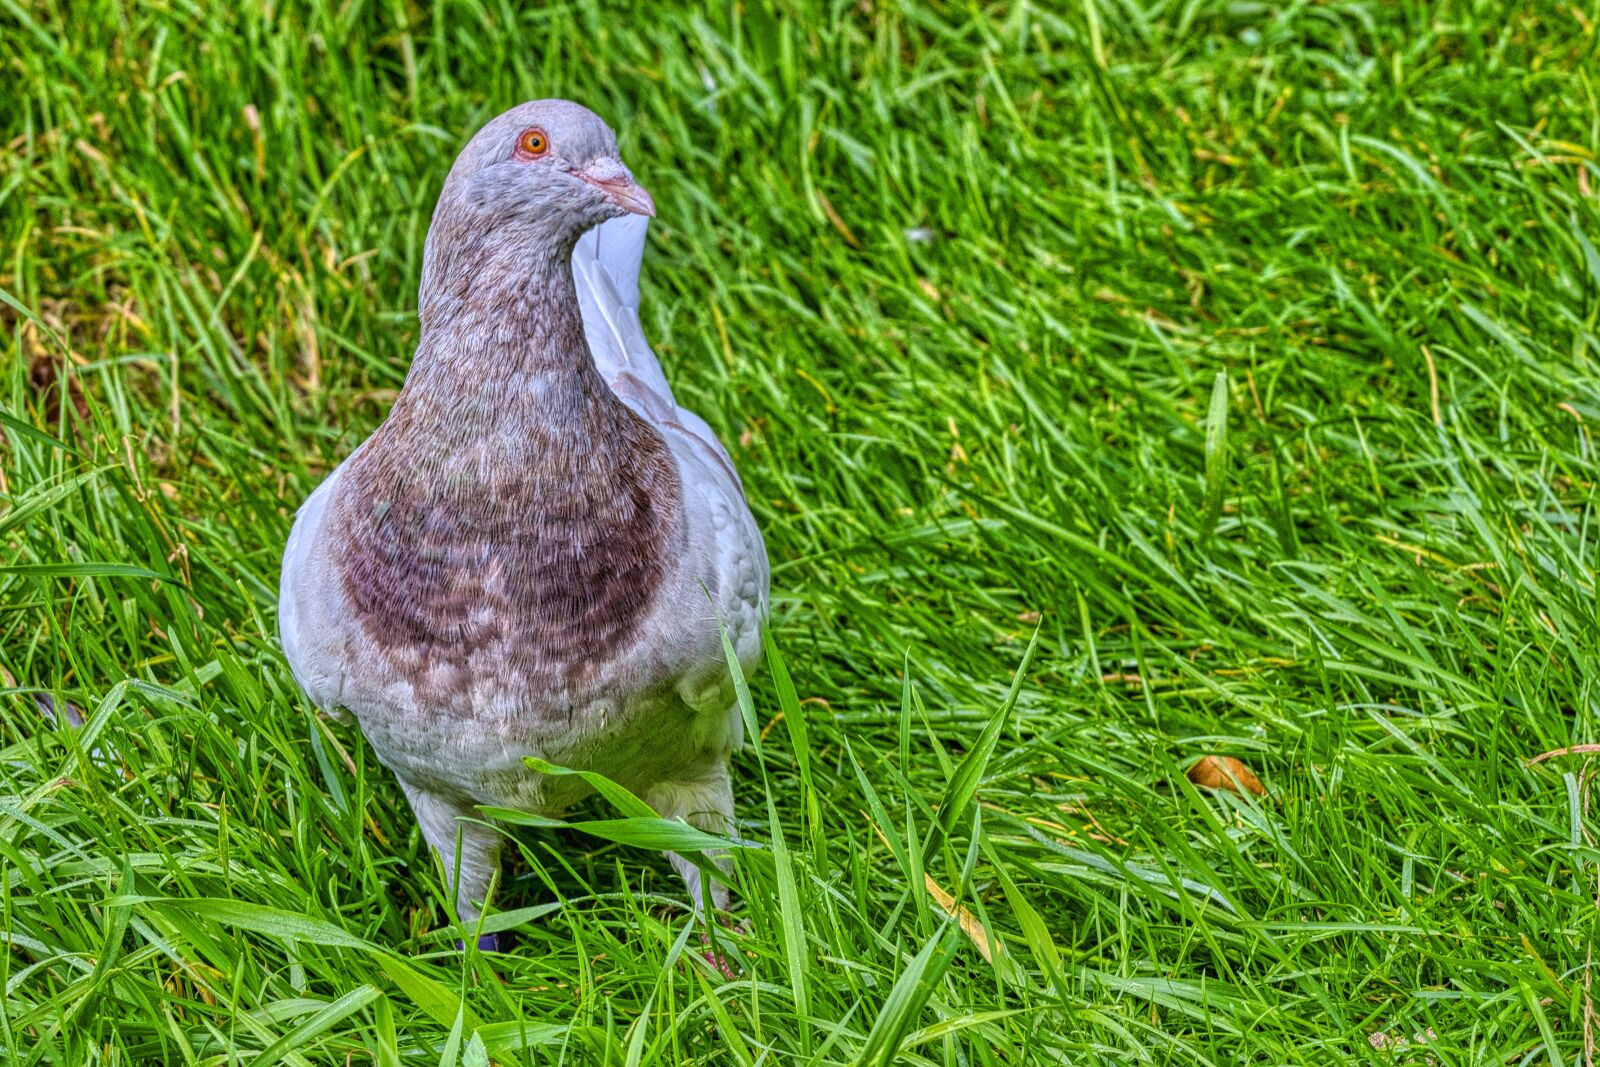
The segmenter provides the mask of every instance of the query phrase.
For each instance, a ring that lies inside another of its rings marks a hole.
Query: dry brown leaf
[[[1208,755],[1197,761],[1188,771],[1187,776],[1190,781],[1199,787],[1249,793],[1259,796],[1265,795],[1266,791],[1257,777],[1245,764],[1233,757]]]
[[[941,910],[948,916],[955,919],[963,931],[969,938],[985,961],[992,964],[995,950],[998,946],[993,941],[986,927],[968,908],[960,904],[929,875],[924,873],[925,887]],[[869,819],[869,824],[881,842],[888,848],[889,843],[882,831]]]
[[[1548,759],[1577,754],[1600,754],[1600,744],[1589,743],[1571,746],[1542,753],[1525,761],[1525,766],[1530,767]]]
[[[986,962],[993,964],[993,944],[986,928],[969,909],[961,905],[930,876],[925,874],[925,887],[945,914],[955,919]]]
[[[860,241],[838,213],[825,195],[818,191],[814,193],[818,202],[831,224],[850,246],[857,249],[861,248]]]

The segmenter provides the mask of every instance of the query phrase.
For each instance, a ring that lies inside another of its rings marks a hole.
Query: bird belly
[[[599,772],[638,793],[658,781],[672,781],[727,758],[739,737],[735,711],[685,702],[673,683],[677,671],[666,671],[665,676],[601,678],[593,688],[579,694],[545,694],[537,701],[503,690],[477,693],[469,715],[459,705],[432,707],[388,699],[366,711],[352,707],[369,743],[384,765],[415,786],[470,802],[555,815],[590,791],[579,777],[542,774],[526,766],[530,756],[564,768]]]

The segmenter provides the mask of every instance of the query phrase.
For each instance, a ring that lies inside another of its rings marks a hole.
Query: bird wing
[[[659,427],[680,429],[711,455],[737,486],[742,487],[730,456],[708,424],[696,414],[678,406],[659,363],[643,333],[639,315],[639,276],[649,219],[638,215],[626,215],[606,222],[582,235],[573,253],[573,269],[585,333],[596,366],[615,394],[643,417]]]
[[[644,335],[639,316],[639,276],[648,225],[646,217],[631,215],[611,220],[583,235],[574,251],[573,269],[586,335],[597,368],[621,400],[657,427],[678,458],[691,517],[689,553],[699,586],[696,597],[710,596],[709,608],[723,626],[744,668],[753,669],[760,653],[760,631],[769,597],[770,569],[763,541],[730,456],[710,426],[699,416],[677,404],[660,365]],[[719,645],[678,683],[678,692],[690,706],[705,711],[724,710],[731,704],[725,660]],[[738,712],[731,730],[739,732]]]
[[[745,670],[753,669],[760,652],[760,633],[770,594],[770,565],[761,533],[739,484],[725,475],[714,460],[700,453],[698,463],[681,463],[680,469],[700,500],[699,549],[703,561],[702,594],[707,596]],[[669,436],[684,437],[669,430]]]
[[[338,698],[342,687],[342,673],[337,665],[320,662],[312,649],[318,646],[315,637],[305,631],[314,625],[307,601],[328,592],[319,586],[315,570],[314,548],[319,538],[324,515],[342,466],[326,478],[298,509],[285,549],[281,573],[278,623],[280,641],[297,685],[316,706],[331,714],[339,715]]]

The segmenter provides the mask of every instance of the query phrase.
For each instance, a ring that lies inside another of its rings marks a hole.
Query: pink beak
[[[603,191],[611,202],[629,212],[650,217],[656,216],[656,209],[651,195],[637,183],[629,172],[618,160],[597,160],[586,169],[576,169],[572,171],[575,176]]]

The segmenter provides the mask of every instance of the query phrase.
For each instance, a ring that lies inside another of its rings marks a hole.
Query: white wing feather
[[[337,467],[313,492],[298,509],[285,549],[281,573],[278,623],[280,641],[296,682],[311,701],[323,711],[342,717],[339,700],[343,686],[340,665],[313,654],[302,631],[316,625],[307,618],[307,611],[319,593],[318,582],[321,572],[317,564],[317,550],[324,513],[340,473]]]
[[[687,488],[686,503],[695,513],[690,522],[703,533],[694,550],[702,561],[702,581],[741,661],[749,667],[759,658],[759,633],[769,593],[770,570],[763,541],[745,500],[741,482],[727,450],[701,416],[678,406],[658,361],[644,335],[640,321],[638,280],[648,225],[646,217],[630,215],[607,222],[583,235],[573,254],[574,275],[586,333],[596,366],[618,396],[660,429],[678,453]],[[720,653],[703,666],[712,676],[721,677]]]
[[[660,365],[644,335],[639,316],[639,275],[648,226],[645,216],[629,215],[608,221],[582,235],[573,254],[574,276],[587,338],[596,366],[618,397],[651,422],[662,427],[677,427],[704,446],[742,489],[730,456],[710,426],[699,415],[678,406]]]

